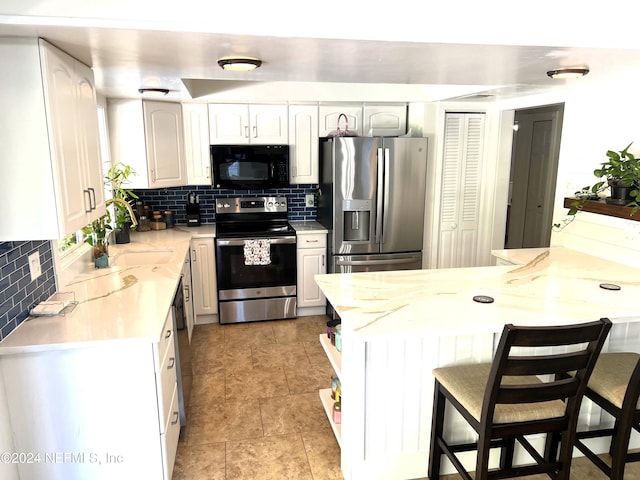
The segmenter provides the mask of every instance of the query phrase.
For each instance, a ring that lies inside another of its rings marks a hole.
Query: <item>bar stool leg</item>
[[[428,470],[428,476],[430,480],[439,480],[440,476],[441,459],[443,452],[438,442],[438,438],[443,435],[445,407],[446,400],[444,396],[440,391],[440,385],[437,381],[434,390],[434,400],[432,418],[432,424],[430,450]]]

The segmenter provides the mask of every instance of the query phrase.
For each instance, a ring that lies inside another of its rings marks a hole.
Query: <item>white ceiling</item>
[[[595,82],[610,74],[640,67],[640,49],[542,46],[490,45],[409,41],[369,40],[249,35],[152,28],[114,28],[114,23],[84,22],[44,21],[42,17],[20,20],[0,14],[0,36],[16,35],[41,36],[94,68],[98,91],[106,97],[138,97],[139,87],[163,87],[171,90],[169,99],[290,101],[327,100],[431,101],[490,92],[490,97],[478,96],[473,99],[486,101],[549,91],[564,88],[576,81],[555,81],[548,78],[545,71],[562,66],[588,66],[592,72],[579,82]],[[225,72],[217,66],[216,59],[231,53],[259,57],[264,62],[261,68],[249,73]]]

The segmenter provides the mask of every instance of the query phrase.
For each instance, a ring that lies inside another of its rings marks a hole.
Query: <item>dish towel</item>
[[[250,240],[244,240],[244,265],[271,265],[270,250],[270,239],[252,239]]]

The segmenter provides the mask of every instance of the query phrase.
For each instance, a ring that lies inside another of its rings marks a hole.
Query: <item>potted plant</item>
[[[108,238],[109,234],[112,229],[110,222],[111,220],[108,210],[107,213],[95,220],[90,224],[82,228],[83,233],[86,235],[85,240],[92,248],[92,252],[95,268],[105,268],[109,266],[108,257]]]
[[[590,186],[586,186],[575,193],[576,200],[571,203],[567,218],[560,223],[552,224],[556,229],[561,230],[570,223],[588,200],[599,200],[605,190],[610,189],[612,195],[605,198],[606,203],[633,207],[628,215],[632,216],[640,210],[640,159],[628,151],[633,142],[620,151],[608,150],[606,154],[608,159],[606,162],[602,162],[600,167],[594,170],[594,175],[599,178],[603,178],[607,180],[601,180]]]
[[[596,177],[607,179],[596,183],[591,189],[592,192],[600,192],[603,187],[607,184],[611,191],[611,196],[605,199],[607,203],[622,205],[637,204],[640,185],[640,158],[637,158],[627,150],[632,146],[632,142],[627,147],[620,151],[607,150],[608,161],[602,163],[600,167],[593,172]]]
[[[109,187],[112,191],[113,199],[106,203],[114,203],[114,214],[115,238],[117,244],[124,244],[130,242],[129,232],[134,229],[137,224],[134,217],[131,202],[139,198],[131,189],[126,188],[126,184],[130,183],[129,177],[136,174],[130,166],[119,163],[111,167],[108,171],[105,177],[105,186]]]

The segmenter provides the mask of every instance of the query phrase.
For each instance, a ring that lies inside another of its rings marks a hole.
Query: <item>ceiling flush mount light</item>
[[[139,88],[138,91],[141,94],[166,95],[169,93],[169,89],[159,88]]]
[[[222,57],[217,62],[220,67],[225,70],[234,71],[250,71],[255,69],[261,66],[262,61],[258,59],[249,57]]]
[[[553,70],[548,71],[547,74],[550,78],[557,79],[573,79],[583,77],[589,73],[589,68],[585,67],[574,67],[570,68],[564,68]]]

